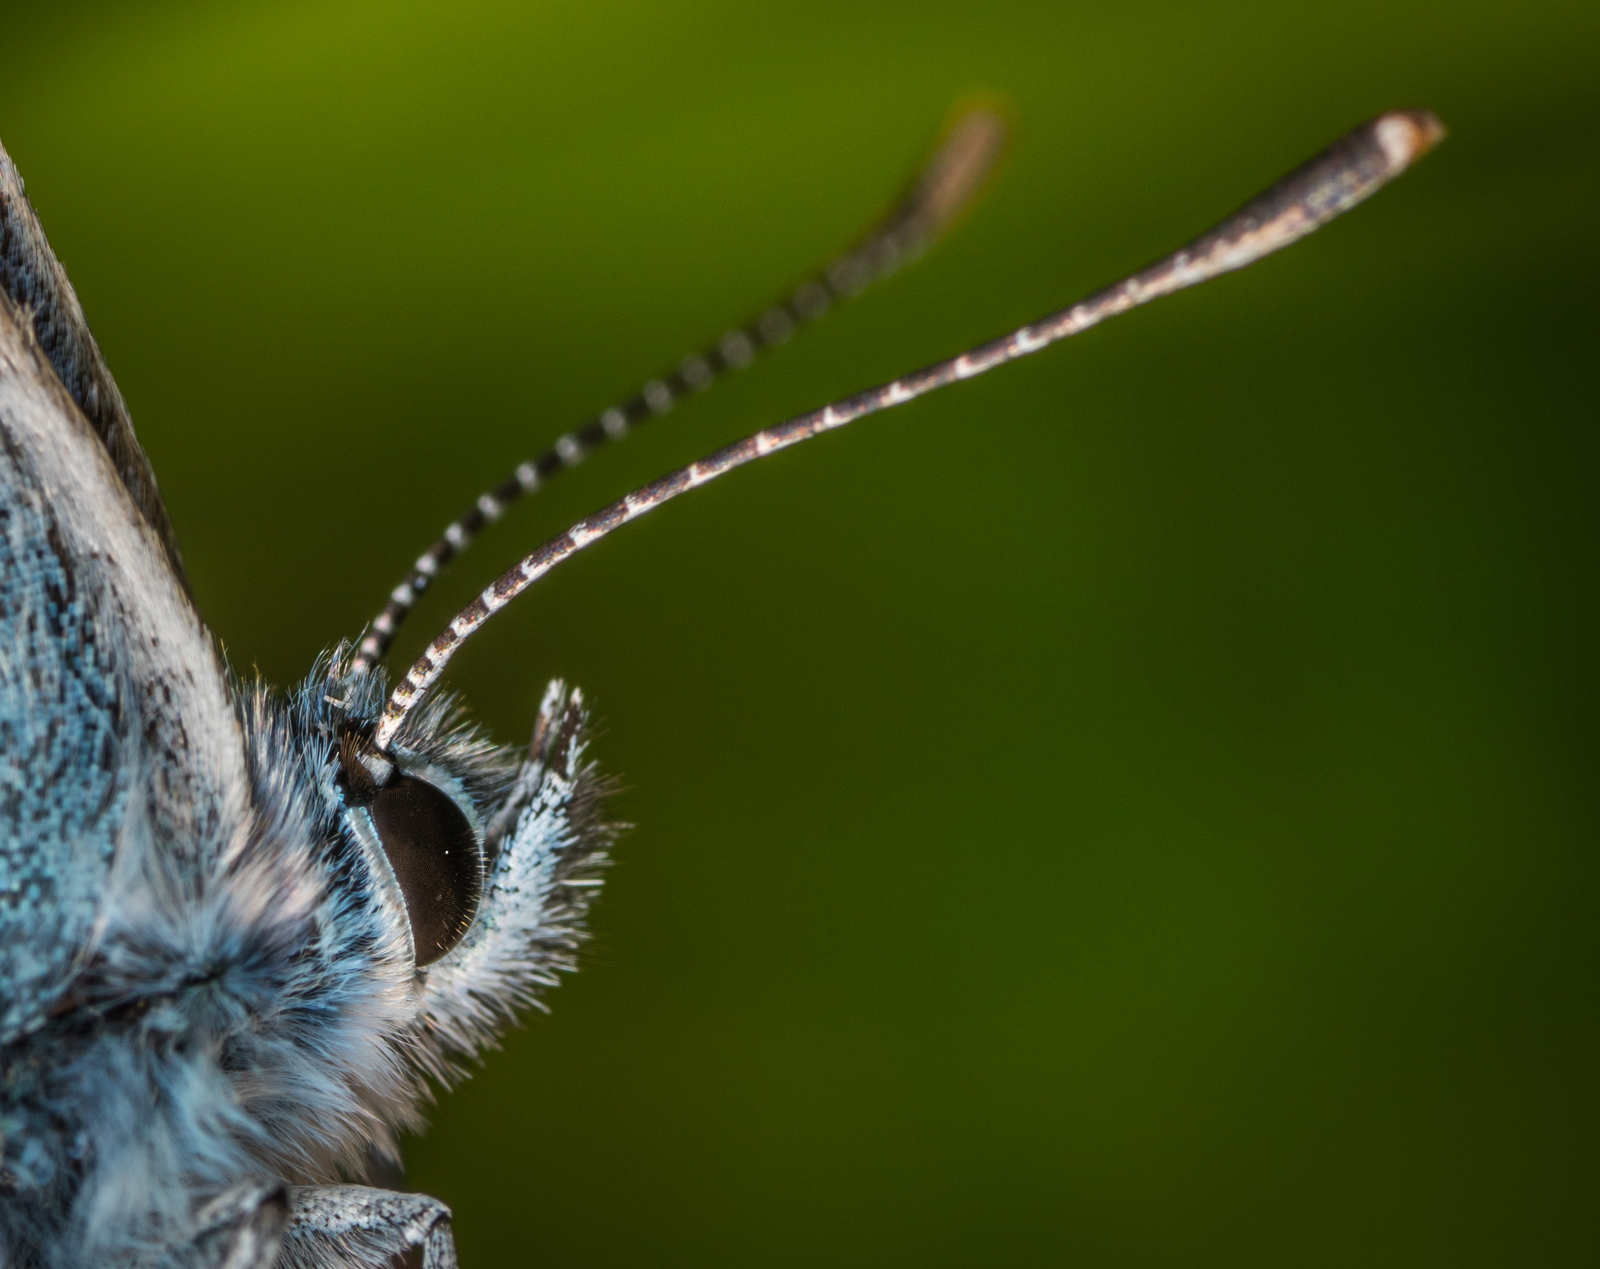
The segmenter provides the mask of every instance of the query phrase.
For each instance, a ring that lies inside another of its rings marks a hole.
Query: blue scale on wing
[[[59,534],[45,498],[12,453],[0,449],[0,699],[0,992],[0,1044],[38,1026],[69,980],[72,960],[87,943],[111,866],[127,793],[118,771],[122,719],[114,669],[95,637],[95,624],[79,599],[70,562],[61,554]]]

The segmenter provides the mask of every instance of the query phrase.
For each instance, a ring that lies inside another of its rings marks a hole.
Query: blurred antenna
[[[620,439],[642,423],[671,409],[677,399],[708,388],[718,377],[749,364],[762,351],[786,343],[800,327],[816,322],[839,301],[852,297],[920,256],[959,221],[991,176],[1004,149],[1008,130],[1002,116],[990,106],[975,106],[959,111],[940,137],[926,162],[890,210],[851,246],[756,317],[725,332],[716,343],[682,359],[674,370],[646,383],[636,395],[601,412],[579,430],[561,436],[544,453],[518,466],[510,477],[478,498],[473,508],[448,526],[440,538],[423,553],[359,642],[352,669],[364,673],[386,654],[396,633],[429,583],[506,509],[609,442]]]

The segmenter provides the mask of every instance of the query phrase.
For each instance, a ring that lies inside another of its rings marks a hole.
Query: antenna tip
[[[943,234],[967,210],[990,179],[1007,145],[1010,128],[997,104],[987,99],[971,99],[956,110],[917,182],[913,203],[935,234]]]
[[[1387,157],[1392,172],[1398,174],[1439,143],[1446,134],[1446,129],[1438,117],[1430,111],[1422,110],[1388,112],[1373,122],[1374,134]]]

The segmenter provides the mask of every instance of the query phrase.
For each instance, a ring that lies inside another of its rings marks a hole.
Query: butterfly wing
[[[127,413],[60,265],[51,253],[9,158],[0,150],[0,716],[0,1045],[34,1029],[69,995],[75,975],[89,963],[109,893],[150,880],[152,862],[170,882],[201,874],[219,848],[217,826],[243,822],[237,811],[245,790],[242,736],[218,654],[189,599],[169,522]]]
[[[6,152],[0,146],[0,287],[29,318],[40,347],[100,440],[131,499],[156,534],[180,579],[183,575],[181,559],[166,508],[158,492],[153,470],[135,435],[129,411],[92,334],[65,271],[52,252],[39,221],[27,199],[22,179]]]

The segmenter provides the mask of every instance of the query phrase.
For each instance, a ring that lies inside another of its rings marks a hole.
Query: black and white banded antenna
[[[1069,337],[1149,301],[1246,266],[1302,238],[1359,203],[1402,172],[1443,137],[1443,124],[1429,111],[1391,112],[1361,125],[1202,236],[1168,256],[1079,302],[951,359],[758,432],[627,495],[539,547],[475,598],[427,648],[390,694],[373,737],[377,749],[388,752],[410,710],[421,701],[461,645],[493,615],[563,560],[624,524],[736,468],[886,408],[902,404],[938,388],[976,376]]]
[[[478,498],[473,508],[448,526],[440,538],[421,555],[362,637],[350,668],[363,674],[386,655],[401,624],[435,577],[510,506],[611,441],[621,439],[646,420],[667,412],[679,398],[704,390],[725,373],[745,367],[761,352],[786,343],[800,327],[815,323],[838,302],[853,297],[921,256],[962,217],[990,177],[1005,147],[1008,129],[1001,114],[989,106],[974,106],[956,113],[924,164],[886,214],[850,246],[757,316],[725,332],[714,344],[682,359],[675,370],[647,382],[637,394],[599,413],[580,429],[562,435],[540,455],[519,465],[510,477]]]

